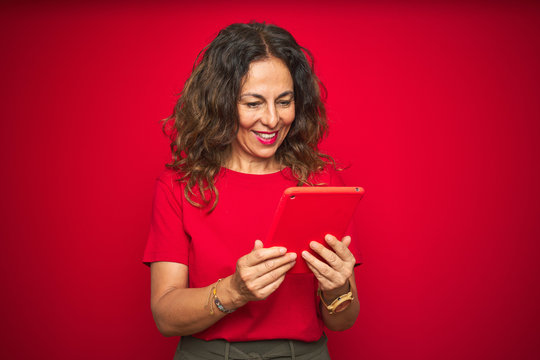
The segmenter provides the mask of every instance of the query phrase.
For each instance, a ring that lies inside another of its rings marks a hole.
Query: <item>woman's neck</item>
[[[283,166],[273,158],[271,159],[262,159],[258,161],[236,158],[229,158],[226,162],[224,166],[226,168],[238,172],[252,174],[267,174],[279,172],[283,169]]]

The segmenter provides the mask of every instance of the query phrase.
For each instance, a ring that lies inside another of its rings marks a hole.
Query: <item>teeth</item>
[[[258,136],[264,139],[271,139],[276,136],[277,132],[271,133],[272,134],[260,133],[256,132],[257,136]]]

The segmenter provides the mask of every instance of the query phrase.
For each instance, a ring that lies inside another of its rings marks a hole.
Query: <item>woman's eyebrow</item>
[[[265,100],[264,96],[261,95],[256,93],[245,93],[240,96],[240,98],[242,98],[248,96],[250,96],[258,98],[262,100]],[[289,90],[290,91],[286,91],[277,96],[278,99],[289,95],[294,95],[294,92]]]
[[[293,96],[294,94],[294,92],[292,91],[286,91],[282,93],[276,98],[280,99],[278,98],[284,97],[289,95]]]
[[[262,100],[266,100],[265,99],[262,95],[254,93],[247,93],[243,94],[239,97],[241,98],[245,97],[250,96],[258,98]]]

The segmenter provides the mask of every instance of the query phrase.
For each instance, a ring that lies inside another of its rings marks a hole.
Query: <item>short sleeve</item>
[[[143,262],[148,265],[152,262],[161,261],[165,261],[176,262],[188,265],[189,243],[189,238],[184,230],[183,221],[182,198],[182,187],[176,179],[176,174],[170,170],[165,170],[156,181],[149,235],[143,257]]]

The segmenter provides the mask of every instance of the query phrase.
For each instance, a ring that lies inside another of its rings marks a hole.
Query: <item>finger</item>
[[[347,262],[354,262],[354,257],[348,247],[350,245],[351,239],[348,235],[342,239],[346,242],[339,241],[336,237],[330,235],[326,235],[325,238],[326,243],[330,246],[330,250],[316,242],[312,248],[314,250],[326,260],[332,263],[336,260],[331,253],[336,254],[342,261]],[[331,259],[327,259],[328,256]],[[329,252],[324,251],[328,250]]]
[[[257,265],[256,266],[256,272],[261,275],[262,275],[282,266],[286,264],[296,260],[298,254],[294,253],[289,253],[282,256],[276,258],[272,258],[265,261]]]
[[[287,272],[295,265],[296,261],[292,261],[285,264],[271,271],[266,273],[257,279],[254,284],[254,288],[259,290],[255,290],[254,293],[259,299],[265,298],[277,289],[284,279]]]
[[[253,266],[261,263],[269,259],[278,257],[283,256],[286,252],[286,248],[282,247],[273,247],[269,248],[260,248],[254,249],[248,254],[244,257],[245,259],[243,265],[246,266]]]
[[[315,276],[320,280],[323,278],[328,280],[329,282],[333,282],[337,280],[336,277],[340,274],[337,271],[322,261],[321,261],[307,251],[303,251],[302,254],[303,259],[306,261],[307,265],[312,267],[316,271]]]
[[[348,278],[351,274],[356,260],[346,245],[350,244],[350,237],[347,237],[345,245],[343,244],[331,235],[327,235],[325,239],[329,245],[333,246],[334,251],[328,249],[316,242],[312,242],[311,247],[315,251],[326,261],[329,266],[339,273],[338,277],[333,279],[339,284],[341,278]]]
[[[342,238],[341,243],[348,248],[350,245],[352,241],[351,237],[350,236],[346,236]]]
[[[253,251],[254,250],[260,249],[264,247],[262,241],[260,240],[255,240]]]
[[[350,250],[349,248],[351,243],[352,243],[352,239],[350,236],[346,236],[344,237],[343,237],[341,242],[347,249],[347,251],[345,251],[345,254],[343,253],[338,254],[341,258],[345,260],[346,262],[356,264],[356,259],[353,254]]]
[[[315,261],[311,263],[306,261],[308,267],[316,277],[319,283],[320,290],[325,291],[335,290],[337,288],[341,287],[347,280],[349,278],[340,273],[324,266],[318,267]],[[307,253],[307,257],[311,256],[312,259],[317,260],[315,257]],[[328,266],[323,263],[320,264]],[[326,272],[328,269],[328,273]]]
[[[341,255],[346,256],[351,252],[348,248],[349,245],[351,241],[350,235],[343,238],[347,242],[339,241],[335,236],[328,234],[325,237],[325,241],[336,253],[337,255],[341,257]]]
[[[322,275],[314,265],[312,265],[306,257],[304,254],[303,256],[306,261],[306,264],[308,267],[316,277],[318,279],[323,277]]]
[[[325,289],[330,288],[332,284],[327,278],[323,276],[320,272],[315,266],[308,262],[306,262],[307,265],[310,270],[314,275],[318,281],[320,285],[320,288],[324,290]]]
[[[340,270],[344,265],[344,260],[339,256],[334,251],[327,248],[318,242],[312,241],[310,244],[310,248],[324,260],[325,260],[328,265],[337,270]]]
[[[265,286],[259,290],[258,290],[256,294],[256,298],[259,300],[263,300],[267,298],[270,295],[277,290],[284,280],[285,278],[285,272],[283,275],[276,279],[276,281],[270,283]]]

